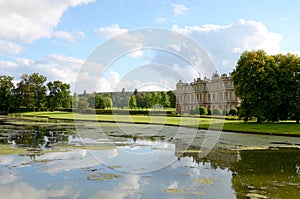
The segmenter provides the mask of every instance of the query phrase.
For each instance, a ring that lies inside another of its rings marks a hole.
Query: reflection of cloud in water
[[[14,172],[14,171],[7,168],[1,168],[0,173],[0,184],[6,184],[14,182],[19,178],[18,175],[18,173]]]
[[[118,199],[131,198],[140,198],[141,193],[140,192],[140,188],[141,186],[139,182],[140,177],[137,175],[131,174],[126,176],[125,176],[124,180],[119,183],[111,190],[104,191],[104,190],[99,191],[93,196],[89,199],[108,198]]]
[[[5,185],[0,187],[1,198],[8,198],[21,199],[27,196],[28,196],[32,199],[42,199],[52,197],[56,198],[57,197],[65,197],[67,196],[71,198],[74,198],[79,194],[71,191],[71,187],[66,186],[60,189],[56,189],[52,190],[41,189],[39,190],[33,187],[26,183],[18,183],[16,184],[11,184]]]
[[[103,163],[107,165],[120,165],[123,166],[117,169],[126,172],[141,173],[148,172],[160,169],[170,165],[178,158],[174,155],[175,147],[174,143],[162,142],[157,141],[137,140],[136,143],[133,143],[129,146],[122,146],[118,147],[117,155],[112,158],[112,157],[105,154],[105,151],[92,151],[91,154],[97,159]]]
[[[41,160],[56,160],[48,162],[46,167],[41,167],[41,171],[45,173],[58,173],[64,171],[69,171],[75,169],[84,168],[93,166],[101,164],[89,155],[88,154],[87,150],[71,150],[73,151],[64,152],[48,153],[40,157],[35,158],[37,161]]]
[[[14,162],[15,158],[12,156],[6,155],[8,156],[2,156],[0,160],[0,164],[12,164]]]

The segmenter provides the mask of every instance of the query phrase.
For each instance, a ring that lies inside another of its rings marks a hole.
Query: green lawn
[[[170,125],[179,125],[183,126],[196,127],[204,129],[222,129],[225,131],[243,132],[260,133],[276,134],[295,135],[300,135],[300,125],[298,124],[286,121],[277,123],[267,123],[259,124],[255,122],[244,122],[241,120],[230,120],[218,119],[190,117],[173,117],[157,116],[135,115],[104,115],[82,114],[66,112],[31,112],[19,114],[21,116],[40,117],[44,117],[56,119],[71,119],[80,120],[103,121],[103,122],[108,121],[131,122],[142,123],[165,124]]]

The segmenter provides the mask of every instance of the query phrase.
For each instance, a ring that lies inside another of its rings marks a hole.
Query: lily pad
[[[267,199],[268,197],[255,193],[249,193],[245,196],[248,198],[253,199]]]
[[[198,182],[206,185],[210,185],[213,184],[212,178],[204,178],[200,179],[196,179],[195,182]]]
[[[164,189],[163,192],[174,193],[180,193],[180,190],[173,188],[166,188],[168,189]]]
[[[91,174],[87,176],[87,180],[94,180],[101,181],[114,180],[118,179],[122,177],[122,175],[115,174],[109,173],[98,173],[94,174]]]

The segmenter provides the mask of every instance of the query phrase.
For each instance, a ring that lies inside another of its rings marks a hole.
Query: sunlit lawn
[[[259,124],[253,121],[249,122],[244,122],[241,120],[225,120],[222,116],[218,119],[212,119],[207,117],[203,118],[193,117],[176,117],[158,116],[136,115],[104,115],[84,114],[65,112],[32,112],[19,114],[22,116],[40,117],[44,117],[56,119],[64,119],[85,120],[109,122],[113,121],[124,122],[147,123],[157,124],[178,125],[184,126],[195,127],[206,129],[222,129],[226,131],[247,132],[263,133],[278,134],[287,134],[300,135],[300,125],[293,122],[287,121],[276,123],[267,123]]]

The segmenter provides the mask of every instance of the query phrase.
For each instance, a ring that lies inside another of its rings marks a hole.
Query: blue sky
[[[263,49],[270,53],[285,53],[290,52],[299,54],[300,33],[300,14],[298,10],[300,2],[292,0],[265,0],[261,1],[255,0],[181,0],[177,1],[165,0],[126,0],[120,1],[78,0],[63,0],[59,1],[47,0],[29,0],[25,1],[17,0],[0,0],[0,75],[11,75],[17,81],[23,73],[30,73],[37,72],[47,76],[49,81],[58,79],[71,84],[74,89],[77,82],[77,76],[84,62],[95,49],[109,38],[120,33],[124,33],[141,28],[150,28],[154,27],[177,32],[195,41],[204,49],[215,64],[218,71],[222,73],[227,73],[233,70],[240,54],[245,50]],[[192,81],[198,74],[187,66],[171,63],[168,56],[157,56],[157,51],[150,52],[142,50],[131,52],[119,59],[112,62],[111,67],[102,75],[95,77],[86,77],[97,86],[86,85],[91,91],[96,90],[102,91],[115,90],[121,86],[128,87],[129,91],[134,87],[142,88],[145,82],[137,81],[132,85],[124,84],[117,85],[132,70],[148,63],[162,63],[174,68],[179,73],[186,73],[185,80]],[[164,81],[160,78],[153,80],[161,84],[166,84],[168,88],[173,89],[176,83]],[[135,77],[131,74],[131,78]]]

